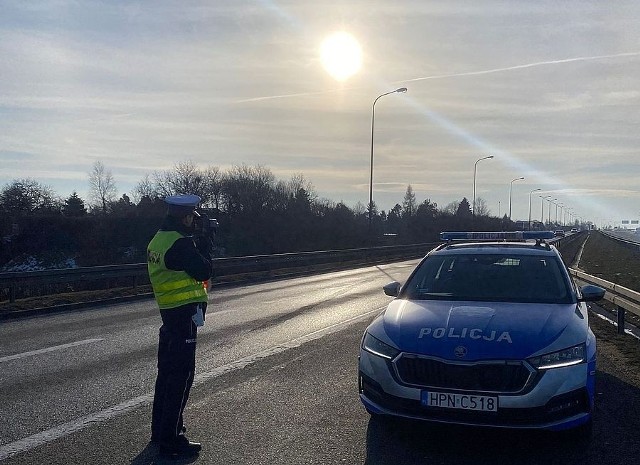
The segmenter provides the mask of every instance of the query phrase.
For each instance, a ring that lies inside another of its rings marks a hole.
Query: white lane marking
[[[7,444],[0,447],[0,461],[14,456],[79,431],[86,427],[98,424],[116,417],[153,402],[153,393],[147,393],[101,411],[80,418],[33,435]],[[354,323],[378,313],[383,310],[385,306],[329,326],[264,350],[198,375],[194,378],[194,385],[199,385],[209,380],[230,372],[241,369],[262,359],[302,345],[338,331]]]
[[[3,362],[22,358],[40,354],[62,350],[72,347],[103,341],[105,339],[99,338],[88,339],[42,349],[21,353],[3,357],[0,357],[0,363]]]

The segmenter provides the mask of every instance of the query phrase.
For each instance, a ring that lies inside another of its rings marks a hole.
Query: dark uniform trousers
[[[197,328],[192,319],[198,304],[194,303],[175,308],[160,310],[163,323],[159,332],[158,365],[158,373],[155,385],[155,391],[152,414],[152,438],[160,442],[167,443],[176,439],[183,428],[183,412],[186,405],[194,378]]]

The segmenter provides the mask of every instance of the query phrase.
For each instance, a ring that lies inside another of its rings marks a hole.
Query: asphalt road
[[[599,353],[598,396],[594,438],[589,444],[579,443],[568,435],[431,426],[422,423],[398,421],[381,424],[370,419],[358,401],[356,379],[357,353],[362,330],[389,301],[379,288],[391,280],[404,281],[415,261],[213,291],[206,325],[198,337],[198,373],[185,416],[189,436],[204,443],[199,458],[174,463],[231,464],[504,464],[637,464],[640,447],[640,384],[637,373],[628,371],[614,344],[603,344]],[[0,464],[142,464],[163,463],[148,440],[159,318],[154,302],[144,301],[73,313],[0,322]],[[610,330],[599,320],[594,326],[596,333]],[[639,342],[627,335],[631,346]]]

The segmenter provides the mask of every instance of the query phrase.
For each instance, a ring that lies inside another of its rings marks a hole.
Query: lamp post
[[[528,230],[531,230],[531,196],[533,192],[541,191],[542,189],[540,188],[538,188],[531,191],[530,190],[529,197],[529,209],[528,226]]]
[[[553,203],[555,206],[555,213],[554,228],[557,224],[558,220],[557,209],[558,211],[558,203],[555,202],[559,199],[554,199],[549,202]],[[549,216],[551,212],[549,210]]]
[[[374,100],[372,107],[371,135],[370,154],[370,174],[369,197],[369,231],[371,231],[372,217],[373,201],[372,197],[373,175],[374,147],[374,132],[375,110],[375,105],[378,100],[382,97],[394,93],[403,93],[407,91],[407,88],[403,87],[380,95]]]
[[[513,182],[520,180],[524,180],[526,178],[522,177],[521,177],[513,179],[510,183],[509,198],[509,214],[508,216],[510,221],[511,221],[511,217],[512,207],[511,209],[512,201],[512,190]]]
[[[548,222],[549,226],[551,224],[550,219],[551,209],[550,207],[551,203],[555,203],[553,202],[558,199],[555,199],[551,200],[551,197],[553,196],[548,196],[547,200],[549,201],[548,216]]]
[[[544,207],[544,203],[545,197],[541,195],[539,196],[541,199],[541,222],[544,228],[544,213],[543,209]]]
[[[574,224],[574,211],[572,207],[571,207],[567,209],[569,221],[570,225],[573,226]]]
[[[475,218],[475,214],[476,194],[476,182],[477,166],[478,162],[487,159],[491,159],[495,157],[493,155],[489,155],[481,158],[476,161],[474,165],[473,191],[472,217],[472,222]]]

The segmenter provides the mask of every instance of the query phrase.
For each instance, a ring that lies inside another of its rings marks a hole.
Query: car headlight
[[[538,369],[550,369],[569,366],[579,364],[586,361],[586,347],[584,343],[569,348],[536,357],[533,357],[527,360],[531,365]]]
[[[400,352],[400,351],[393,347],[381,341],[370,334],[371,333],[366,332],[362,344],[362,348],[367,351],[375,355],[388,359],[392,359],[396,357]]]

